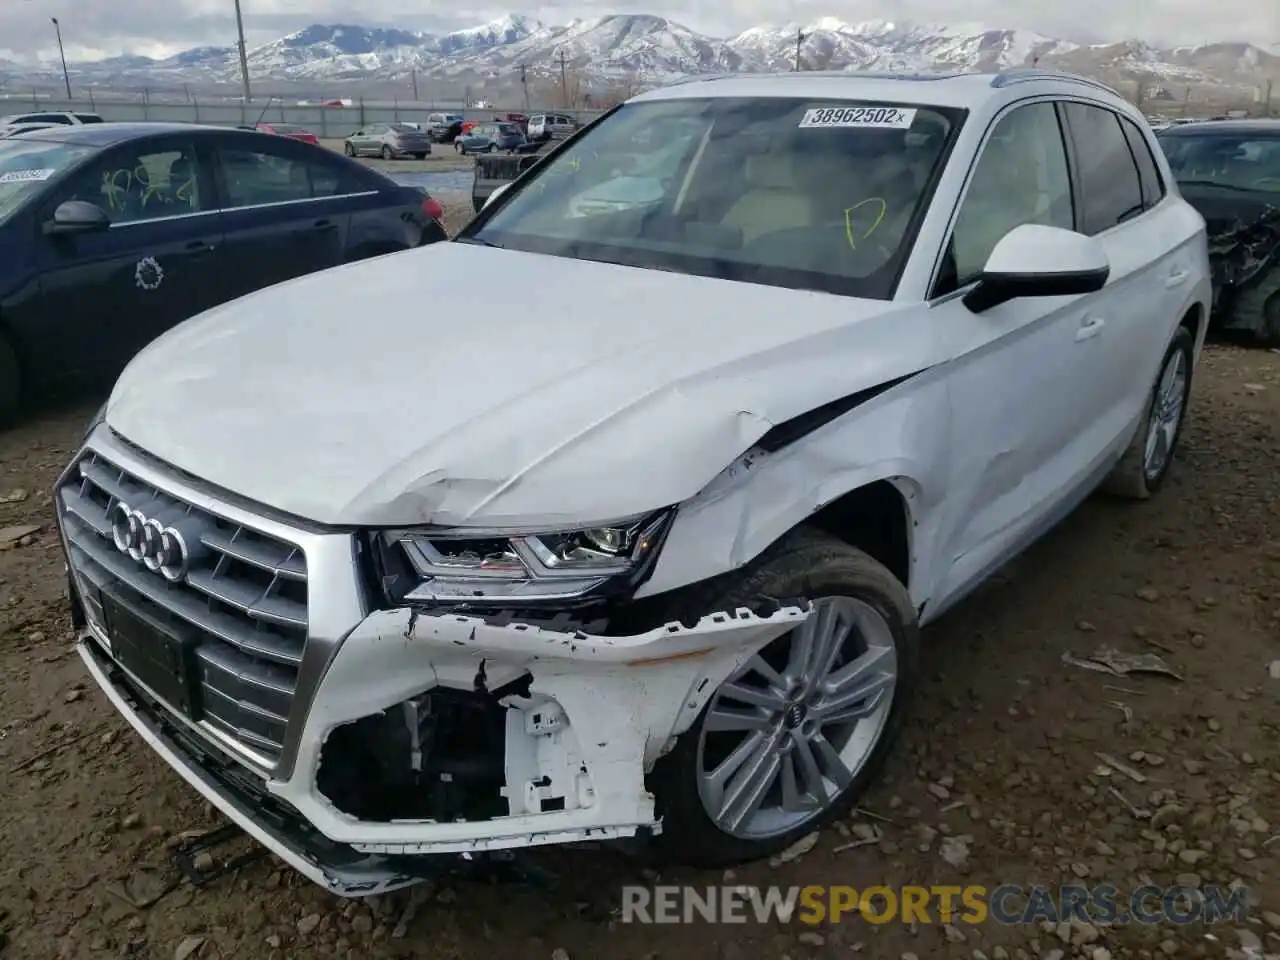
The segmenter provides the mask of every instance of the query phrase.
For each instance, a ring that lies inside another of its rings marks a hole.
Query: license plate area
[[[104,590],[101,595],[105,624],[112,646],[112,654],[120,665],[171,707],[192,720],[199,720],[202,713],[195,650],[199,638],[194,632],[166,623],[151,615],[130,609]]]

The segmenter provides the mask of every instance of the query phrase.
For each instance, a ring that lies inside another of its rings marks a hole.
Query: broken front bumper
[[[114,662],[92,628],[84,630],[79,650],[91,673],[125,717],[187,781],[253,837],[307,876],[338,894],[361,897],[411,883],[419,876],[409,857],[506,849],[535,845],[624,838],[659,829],[644,773],[697,716],[717,686],[756,650],[804,620],[808,613],[790,606],[763,618],[747,610],[709,615],[691,629],[674,623],[638,635],[617,637],[551,630],[514,622],[500,625],[471,616],[415,614],[406,610],[372,613],[343,640],[327,669],[306,714],[290,776],[262,776],[221,749]],[[411,699],[441,688],[475,693],[479,687],[492,692],[518,688],[519,692],[497,698],[505,713],[503,815],[459,822],[398,819],[375,822],[343,812],[318,787],[317,777],[331,733],[343,725],[395,710]]]

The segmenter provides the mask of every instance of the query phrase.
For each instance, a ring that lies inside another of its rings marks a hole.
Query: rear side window
[[[1160,202],[1165,195],[1165,187],[1146,137],[1134,122],[1121,117],[1121,125],[1138,169],[1144,204],[1148,210]]]
[[[1145,209],[1143,194],[1139,173],[1118,116],[1107,109],[1076,103],[1065,103],[1064,107],[1075,149],[1075,159],[1081,183],[1082,232],[1091,236],[1105,231],[1131,218]]]
[[[104,122],[102,118],[95,114],[75,114],[76,119],[82,124],[99,123]]]
[[[73,121],[65,114],[32,114],[21,118],[22,122],[45,123],[53,123],[67,125],[71,125]]]

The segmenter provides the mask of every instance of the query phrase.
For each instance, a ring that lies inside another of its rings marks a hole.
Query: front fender
[[[931,554],[935,508],[941,502],[948,470],[950,420],[946,411],[945,381],[927,374],[908,381],[773,453],[752,448],[680,508],[651,577],[637,591],[636,598],[655,595],[743,567],[778,539],[845,494],[882,480],[892,483],[904,497],[910,525],[912,594],[918,608],[924,602],[931,577],[924,567]]]

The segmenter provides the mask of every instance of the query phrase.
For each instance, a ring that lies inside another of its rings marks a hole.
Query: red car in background
[[[315,134],[297,125],[282,123],[270,123],[262,122],[255,125],[255,129],[262,132],[286,137],[319,146],[319,140]]]

